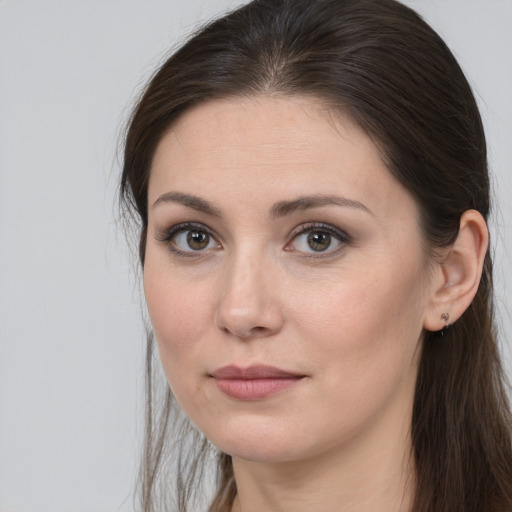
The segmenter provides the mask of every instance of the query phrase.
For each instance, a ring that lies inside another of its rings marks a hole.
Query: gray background
[[[0,0],[0,512],[89,512],[133,510],[132,491],[137,469],[143,408],[143,337],[139,292],[132,256],[125,246],[114,203],[119,166],[115,156],[119,133],[136,93],[169,49],[201,20],[241,2],[225,0],[73,0]],[[512,0],[412,0],[407,2],[421,12],[443,36],[460,61],[476,92],[487,128],[494,188],[500,205],[491,221],[497,261],[496,281],[502,329],[510,343],[511,322],[507,312],[512,305],[510,243],[512,236],[512,209],[508,200],[512,191],[512,100]],[[512,355],[506,350],[507,373],[512,374]]]

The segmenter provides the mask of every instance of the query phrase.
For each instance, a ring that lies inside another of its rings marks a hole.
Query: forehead
[[[340,194],[362,201],[371,201],[377,209],[386,207],[390,201],[397,201],[397,195],[409,196],[384,165],[375,144],[361,129],[346,116],[329,111],[325,105],[310,98],[298,97],[256,97],[249,98],[217,100],[197,106],[184,114],[163,137],[154,156],[150,179],[149,194],[150,204],[159,194],[174,190],[185,192],[191,187],[196,194],[209,196],[219,200],[226,200],[234,194],[255,194],[259,192],[269,199],[290,199],[306,191],[310,194]]]

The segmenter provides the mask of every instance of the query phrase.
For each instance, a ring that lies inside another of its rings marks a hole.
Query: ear
[[[445,249],[440,260],[435,263],[435,267],[431,282],[432,286],[429,306],[425,315],[423,327],[430,331],[439,331],[447,325],[456,322],[471,303],[477,292],[482,273],[483,265],[489,242],[489,235],[486,223],[481,214],[475,210],[468,210],[461,216],[459,232],[456,240],[453,245]]]

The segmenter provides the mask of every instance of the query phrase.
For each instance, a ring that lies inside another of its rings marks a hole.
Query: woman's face
[[[290,461],[346,450],[363,439],[384,441],[391,432],[408,432],[423,322],[429,303],[430,287],[415,202],[384,166],[372,141],[346,118],[331,116],[313,100],[294,97],[220,100],[201,105],[185,114],[161,140],[153,161],[149,186],[149,219],[144,276],[145,294],[165,373],[177,400],[190,418],[211,441],[227,454],[255,461]]]

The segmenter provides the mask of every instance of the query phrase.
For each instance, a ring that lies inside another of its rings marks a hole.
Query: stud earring
[[[443,335],[449,330],[450,326],[450,325],[448,322],[450,317],[449,313],[444,313],[441,315],[441,319],[445,322],[445,326],[437,333],[441,336],[445,336]]]

